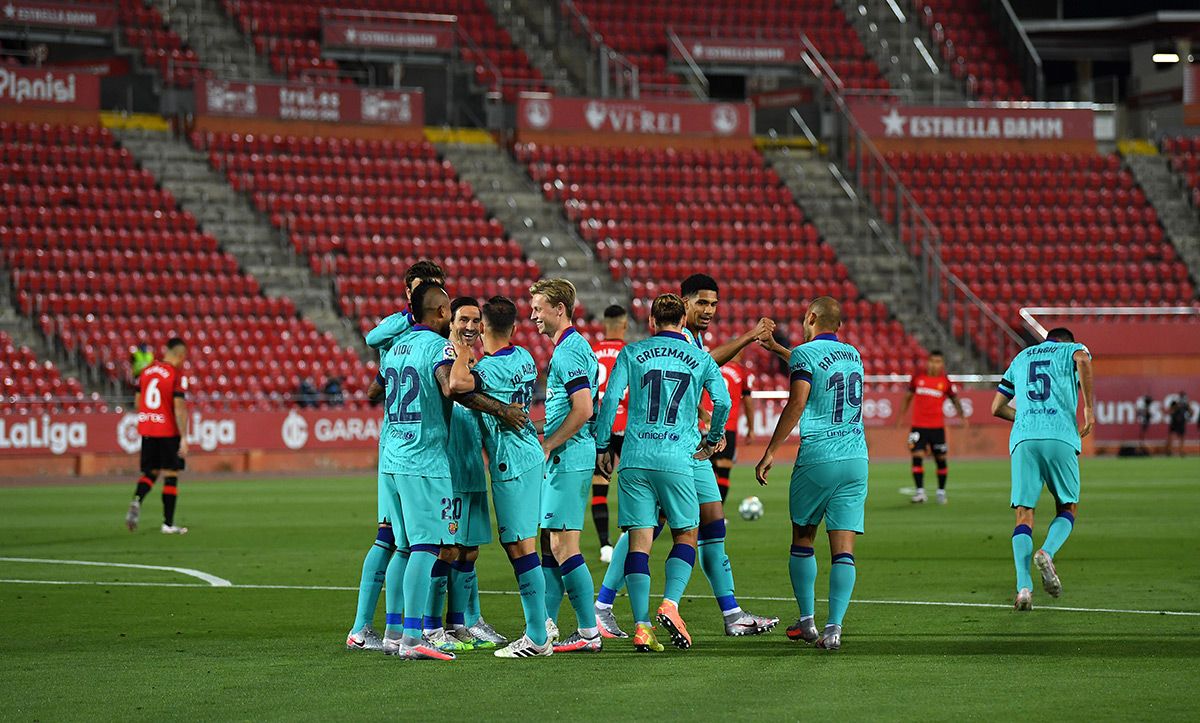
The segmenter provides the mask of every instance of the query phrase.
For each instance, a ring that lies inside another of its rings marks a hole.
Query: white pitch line
[[[0,557],[0,562],[36,563],[87,566],[114,567],[175,572],[201,580],[214,587],[228,587],[233,584],[228,580],[194,569],[169,566],[159,566],[139,564],[87,561],[13,557]]]
[[[114,586],[205,588],[214,586],[192,583],[178,583],[99,581],[32,580],[20,579],[0,579],[0,584],[33,584],[56,585]],[[1136,609],[1096,608],[1039,605],[1035,609],[1067,612],[1200,617],[1200,611],[1144,610]],[[852,604],[908,606],[947,607],[995,609],[1011,609],[1011,605],[1004,604],[942,601],[883,600],[853,599]],[[348,592],[357,591],[358,587],[340,586],[312,586],[273,584],[231,584],[222,587],[242,589],[290,590],[301,591],[333,591]],[[794,598],[775,596],[738,596],[742,600],[765,602],[794,602]],[[480,590],[480,594],[495,595],[518,595],[517,591],[496,591]],[[828,599],[817,599],[826,603]]]

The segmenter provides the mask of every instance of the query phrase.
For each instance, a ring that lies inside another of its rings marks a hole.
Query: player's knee
[[[724,521],[724,512],[722,503],[718,501],[716,502],[707,502],[700,505],[700,521],[702,526],[708,523],[718,521],[716,520]]]
[[[815,526],[807,526],[797,525],[793,523],[792,527],[793,531],[793,536],[792,544],[812,548],[815,534]]]
[[[1034,520],[1034,511],[1032,508],[1018,507],[1015,510],[1016,524],[1021,525],[1023,524],[1032,527]]]
[[[459,549],[457,546],[449,545],[447,546],[442,546],[438,554],[438,559],[445,562],[451,562],[459,557]]]
[[[479,546],[473,546],[471,547],[463,547],[459,548],[459,555],[458,559],[461,561],[470,562],[476,562],[479,556]]]
[[[672,534],[673,542],[678,545],[688,545],[695,549],[698,543],[698,538],[699,528],[694,527],[679,531],[672,530]]]
[[[1077,503],[1058,503],[1056,506],[1056,514],[1059,516],[1064,516],[1064,514],[1069,514],[1073,523],[1077,515]]]

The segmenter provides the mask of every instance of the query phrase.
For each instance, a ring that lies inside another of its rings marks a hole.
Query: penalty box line
[[[232,583],[218,586],[209,584],[156,582],[0,579],[0,584],[73,585],[92,586],[187,588],[202,588],[221,587],[239,589],[358,592],[358,587],[336,586],[268,584],[244,584]],[[1183,617],[1200,617],[1200,611],[1152,610],[1039,605],[1037,609],[1063,612],[1117,614],[1152,615]],[[946,601],[883,600],[853,599],[851,604],[992,609],[1011,609],[1011,605],[1002,604]],[[739,596],[741,600],[761,602],[794,602],[794,598],[774,596]],[[497,595],[519,595],[514,591],[496,591],[480,590],[480,594]],[[817,598],[821,603],[828,600]],[[0,558],[1,562],[11,558]]]

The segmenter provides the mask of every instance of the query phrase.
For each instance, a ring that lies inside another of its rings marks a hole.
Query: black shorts
[[[613,453],[618,459],[622,453],[624,437],[624,433],[613,433],[610,438],[608,450]],[[599,476],[605,478],[606,480],[610,479],[610,475],[604,475],[598,466],[594,470],[594,476]]]
[[[921,452],[927,447],[935,454],[945,455],[947,451],[945,428],[917,428],[913,427],[908,438],[910,450],[914,452]]]
[[[180,471],[184,469],[186,463],[179,455],[181,437],[152,437],[142,436],[140,465],[142,473],[147,475],[156,470],[167,470]]]
[[[721,451],[714,454],[710,459],[714,461],[725,460],[734,461],[736,455],[737,437],[737,432],[734,430],[727,430],[724,432],[726,445]]]
[[[1181,436],[1186,434],[1186,429],[1187,423],[1185,422],[1178,424],[1171,422],[1169,423],[1168,430],[1170,434],[1181,435]]]

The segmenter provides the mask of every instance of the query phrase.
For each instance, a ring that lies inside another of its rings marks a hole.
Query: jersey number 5
[[[850,423],[860,423],[862,412],[862,376],[857,372],[850,373],[848,377],[840,371],[830,376],[827,385],[827,391],[834,391],[835,395],[833,410],[833,423],[843,423],[846,405],[851,406],[855,411]]]
[[[1050,386],[1051,380],[1049,374],[1045,372],[1051,365],[1051,361],[1047,360],[1031,361],[1028,370],[1028,383],[1030,387],[1026,394],[1030,400],[1039,402],[1046,401],[1050,396]]]
[[[421,419],[420,410],[414,411],[409,410],[409,406],[416,400],[420,393],[420,378],[414,367],[408,366],[399,371],[393,368],[385,369],[385,381],[388,391],[385,403],[386,414],[389,422],[394,423],[419,423]],[[400,386],[408,386],[406,391],[401,398],[400,394]],[[399,403],[398,408],[392,409],[399,396]]]

